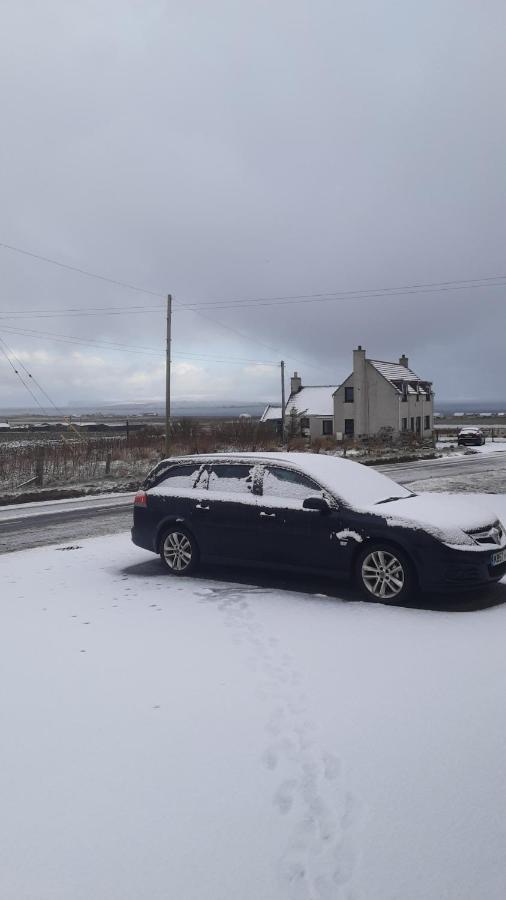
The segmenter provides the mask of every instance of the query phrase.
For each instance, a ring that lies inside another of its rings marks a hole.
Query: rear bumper
[[[133,543],[140,548],[148,550],[152,552],[157,552],[153,546],[152,536],[151,533],[146,530],[134,525],[131,529],[131,538]]]

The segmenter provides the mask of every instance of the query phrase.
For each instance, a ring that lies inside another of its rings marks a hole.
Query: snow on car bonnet
[[[465,533],[490,527],[497,519],[497,514],[483,501],[461,495],[427,492],[399,502],[393,502],[380,505],[375,509],[387,518],[388,523],[394,526],[402,525],[414,528],[422,528],[437,538],[453,545],[465,545],[466,549],[484,550],[484,546],[477,544]]]

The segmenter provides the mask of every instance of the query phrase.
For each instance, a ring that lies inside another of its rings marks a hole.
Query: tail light
[[[147,507],[147,496],[146,492],[141,490],[137,492],[134,498],[134,506],[139,507]]]

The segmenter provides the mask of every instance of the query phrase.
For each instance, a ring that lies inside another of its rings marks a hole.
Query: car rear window
[[[310,478],[304,475],[291,470],[278,467],[268,466],[265,470],[263,481],[263,495],[267,497],[274,497],[282,499],[286,498],[303,500],[311,496],[322,496],[323,492],[320,486]]]
[[[238,464],[218,464],[211,467],[209,475],[208,489],[212,492],[232,493],[245,495],[253,493],[253,469],[251,466]]]

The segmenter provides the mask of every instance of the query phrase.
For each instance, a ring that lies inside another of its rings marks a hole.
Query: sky
[[[361,343],[371,358],[395,360],[404,352],[419,376],[432,380],[439,399],[505,399],[506,267],[504,248],[506,217],[506,124],[504,106],[506,6],[498,0],[480,4],[473,0],[354,0],[213,0],[80,1],[3,0],[0,42],[0,100],[3,120],[0,147],[0,406],[22,406],[32,401],[12,368],[31,373],[55,404],[161,400],[164,392],[165,294],[173,293],[172,389],[174,400],[278,400],[280,359],[307,384],[339,384],[351,371],[352,349]],[[124,284],[89,277],[10,249],[5,244]]]

